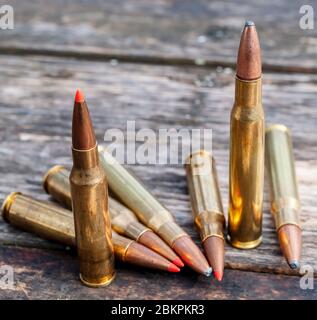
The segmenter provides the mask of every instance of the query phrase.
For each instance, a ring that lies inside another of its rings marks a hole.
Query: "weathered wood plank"
[[[12,289],[0,289],[0,299],[137,299],[243,299],[317,299],[317,290],[301,290],[298,277],[278,275],[260,274],[249,272],[241,272],[234,270],[228,270],[222,284],[186,270],[179,274],[166,274],[162,272],[155,272],[118,265],[116,279],[110,286],[96,290],[82,286],[78,278],[78,265],[74,254],[46,250],[22,248],[11,248],[0,246],[0,256],[4,257],[0,263],[0,267],[6,265],[13,267],[15,284]]]
[[[0,96],[0,172],[1,176],[0,201],[10,192],[18,190],[43,199],[47,198],[41,187],[41,175],[53,164],[71,165],[70,140],[71,118],[74,90],[79,86],[86,92],[98,139],[102,141],[105,130],[112,128],[126,129],[126,120],[136,120],[136,129],[149,128],[156,130],[163,128],[213,128],[213,144],[224,205],[227,209],[228,190],[229,116],[233,98],[234,84],[234,74],[227,69],[210,70],[142,65],[121,64],[117,65],[44,57],[31,57],[25,58],[0,56],[0,78],[2,85]],[[303,240],[303,264],[311,264],[316,272],[317,246],[315,209],[317,205],[316,183],[317,163],[315,159],[317,148],[315,141],[315,126],[317,122],[316,96],[317,86],[317,75],[266,74],[264,78],[264,103],[267,122],[281,122],[290,127],[293,133],[294,147],[302,206]],[[163,165],[157,166],[137,165],[132,168],[149,188],[171,211],[182,226],[198,241],[191,217],[189,199],[187,194],[185,174],[182,165],[175,166]],[[279,250],[266,198],[264,220],[264,242],[259,248],[251,251],[241,251],[226,247],[226,267],[236,269],[291,274]],[[18,245],[48,247],[49,243],[17,230],[0,221],[0,241]]]
[[[27,0],[28,1],[10,0],[6,2],[14,7],[15,17],[15,30],[0,32],[1,48],[53,49],[61,52],[72,50],[80,54],[87,51],[92,56],[102,53],[105,57],[117,56],[121,59],[164,61],[170,60],[175,63],[186,63],[189,59],[201,63],[202,58],[212,63],[218,60],[220,64],[232,64],[235,60],[238,43],[243,24],[246,19],[253,19],[256,23],[260,35],[264,61],[272,69],[287,66],[295,70],[299,69],[316,71],[315,64],[317,30],[302,30],[299,26],[299,8],[303,5],[303,1],[271,0],[251,3],[247,0],[229,1],[213,1],[201,0],[197,1],[161,0],[152,1],[142,0],[122,1],[118,0],[102,1],[97,0],[71,1]],[[317,9],[316,0],[312,4]]]

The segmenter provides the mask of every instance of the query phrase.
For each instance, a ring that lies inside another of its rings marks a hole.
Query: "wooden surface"
[[[244,272],[233,270],[228,270],[222,284],[213,279],[197,275],[189,271],[178,275],[155,272],[133,268],[119,267],[117,277],[114,283],[110,287],[99,289],[93,289],[82,286],[77,277],[78,271],[78,265],[74,254],[51,250],[25,249],[10,247],[0,247],[0,253],[6,264],[14,265],[17,284],[13,290],[0,290],[0,299],[14,298],[19,299],[104,299],[114,298],[121,299],[230,299],[282,299],[286,297],[292,299],[310,299],[314,297],[310,290],[301,290],[299,286],[299,278],[287,276],[248,272],[246,277]]]
[[[49,50],[49,54],[71,55],[102,59],[118,56],[122,60],[159,63],[202,64],[214,66],[218,63],[229,66],[235,64],[235,57],[242,25],[246,19],[254,19],[260,35],[263,52],[264,64],[270,70],[300,70],[304,72],[316,72],[316,30],[303,30],[299,28],[299,9],[304,3],[300,0],[268,0],[264,1],[230,0],[209,1],[205,0],[129,0],[83,0],[79,1],[69,0],[34,0],[30,1],[6,0],[15,8],[15,30],[0,34],[1,41],[0,46],[2,52],[29,52]],[[309,4],[317,7],[315,0]]]
[[[16,13],[16,30],[0,33],[1,42],[0,71],[1,88],[0,95],[0,202],[10,192],[18,190],[42,199],[48,199],[41,188],[41,177],[50,166],[56,164],[71,165],[70,141],[71,115],[75,88],[80,87],[86,94],[99,142],[102,142],[105,131],[111,128],[126,129],[126,120],[136,120],[136,128],[213,128],[213,149],[216,160],[224,206],[227,210],[228,189],[229,117],[234,95],[234,71],[229,67],[234,59],[243,20],[250,15],[250,8],[244,0],[240,3],[219,2],[158,1],[106,1],[79,2],[45,1],[11,1]],[[265,192],[264,243],[257,249],[250,251],[240,251],[227,246],[225,278],[223,284],[201,277],[188,270],[179,275],[171,275],[119,265],[117,279],[109,288],[98,290],[84,288],[77,280],[77,267],[75,254],[58,245],[41,239],[0,222],[0,265],[7,264],[14,266],[16,278],[15,290],[0,290],[0,298],[70,299],[75,298],[117,299],[186,298],[218,299],[227,298],[253,299],[262,298],[317,298],[316,290],[301,290],[299,284],[300,278],[290,271],[280,253]],[[315,213],[317,202],[317,183],[316,136],[317,112],[316,104],[317,76],[314,71],[314,31],[303,31],[298,28],[297,5],[275,0],[273,5],[282,10],[270,10],[270,4],[257,6],[254,12],[264,51],[264,61],[269,67],[264,75],[263,98],[267,123],[278,122],[287,125],[292,131],[297,173],[302,204],[303,248],[302,264],[311,265],[317,272],[317,219]],[[183,166],[135,166],[131,167],[147,186],[171,211],[179,223],[199,242],[192,221]],[[199,57],[207,58],[215,68],[195,67],[195,60]],[[214,30],[204,43],[197,43],[197,38],[207,30]],[[217,30],[223,30],[225,22],[230,24],[223,36]],[[109,60],[111,56],[122,57],[125,62]],[[298,43],[306,44],[305,50]],[[166,66],[159,65],[164,60]],[[173,60],[165,57],[178,57]]]

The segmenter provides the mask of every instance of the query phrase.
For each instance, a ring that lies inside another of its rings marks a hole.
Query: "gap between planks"
[[[166,55],[148,55],[131,53],[130,55],[119,51],[107,50],[102,50],[102,52],[92,51],[64,50],[48,49],[24,48],[4,46],[0,46],[0,55],[7,55],[26,56],[30,55],[37,56],[47,56],[63,58],[71,58],[80,60],[95,61],[117,60],[122,63],[135,63],[155,65],[180,66],[184,66],[202,68],[214,68],[220,66],[234,69],[236,64],[234,59],[224,59],[220,57],[209,58],[185,58],[180,56]],[[265,72],[280,73],[288,73],[317,74],[317,67],[310,67],[294,65],[277,65],[269,63],[262,63],[264,73]]]

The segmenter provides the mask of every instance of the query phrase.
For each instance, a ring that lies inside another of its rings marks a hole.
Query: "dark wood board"
[[[136,128],[150,128],[156,130],[160,128],[213,128],[213,149],[216,160],[224,207],[227,208],[228,170],[229,117],[234,91],[234,73],[229,69],[219,69],[210,70],[164,66],[104,63],[45,57],[16,57],[2,55],[0,59],[0,78],[2,85],[0,93],[0,172],[1,176],[0,191],[0,202],[11,192],[18,190],[41,199],[48,199],[41,188],[41,177],[48,168],[55,164],[71,165],[70,139],[71,117],[75,87],[81,87],[86,94],[99,142],[102,142],[105,130],[112,128],[126,129],[126,120],[136,120]],[[314,159],[317,149],[314,130],[317,122],[317,111],[315,102],[317,86],[317,75],[298,75],[266,73],[264,77],[263,95],[267,122],[282,122],[292,130],[297,173],[302,204],[303,248],[302,264],[312,266],[316,272],[317,245],[315,208],[317,203],[316,184],[317,163]],[[227,246],[226,255],[226,278],[228,272],[228,281],[239,273],[228,269],[247,271],[242,281],[250,281],[258,276],[264,281],[273,281],[268,286],[275,286],[279,281],[261,273],[298,274],[290,271],[280,252],[270,214],[266,190],[264,212],[264,242],[259,248],[251,251],[240,251]],[[192,221],[183,165],[130,166],[149,188],[171,211],[179,223],[199,242]],[[9,259],[4,253],[10,252],[12,246],[42,248],[38,250],[24,252],[38,252],[45,255],[44,249],[61,250],[59,246],[15,229],[1,220],[0,225],[0,240],[3,252],[2,259]],[[132,288],[125,294],[111,296],[127,299],[140,279],[134,272],[124,270],[118,278],[132,276],[123,289]],[[179,278],[168,275],[163,276],[174,287],[179,285]],[[289,285],[299,282],[299,277],[276,276],[276,279],[289,279]],[[281,287],[278,292],[281,297],[300,296],[294,291],[286,294]],[[252,292],[245,296],[237,291],[232,293],[242,297],[251,297]],[[157,298],[164,292],[157,286]],[[184,286],[192,287],[191,283],[185,281]],[[308,294],[301,289],[302,298]]]
[[[245,19],[255,20],[260,37],[265,67],[269,70],[289,70],[307,72],[316,72],[316,27],[312,30],[302,30],[299,26],[300,15],[299,10],[304,3],[299,0],[292,1],[282,0],[253,1],[243,0],[234,1],[182,0],[110,0],[106,1],[94,0],[70,1],[28,0],[24,1],[9,0],[5,3],[13,5],[15,17],[15,29],[0,32],[1,52],[13,52],[17,53],[16,49],[22,49],[22,54],[29,51],[50,54],[81,56],[88,58],[108,59],[112,57],[124,60],[182,64],[232,65],[235,60],[240,35]],[[317,9],[317,1],[311,1],[312,8]]]
[[[121,265],[118,266],[116,279],[111,285],[105,288],[93,289],[82,286],[78,278],[78,265],[74,253],[70,253],[48,250],[25,248],[6,247],[0,246],[0,256],[4,258],[1,263],[12,266],[14,271],[14,284],[11,290],[0,290],[0,299],[114,299],[222,299],[317,299],[316,290],[300,290],[299,279],[296,277],[230,270],[226,271],[226,276],[221,284],[214,279],[199,276],[187,270],[179,275],[138,269]]]

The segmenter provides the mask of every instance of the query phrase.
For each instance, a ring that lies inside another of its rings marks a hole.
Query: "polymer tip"
[[[298,269],[300,265],[298,261],[290,261],[289,263],[289,267],[293,270]]]
[[[184,267],[184,264],[181,259],[177,257],[177,258],[172,261],[172,263],[178,266],[179,267]]]
[[[170,263],[170,265],[168,267],[168,271],[174,273],[180,272],[180,270],[177,266],[172,263]]]
[[[204,274],[206,277],[210,277],[211,276],[213,271],[211,267],[209,267],[204,273]]]
[[[214,271],[214,275],[218,282],[219,280],[219,282],[222,281],[223,276],[223,272],[221,271]]]
[[[254,22],[250,20],[246,20],[245,25],[245,27],[254,26],[255,26],[255,23]]]
[[[75,102],[80,103],[80,102],[84,102],[85,101],[85,97],[83,93],[80,89],[77,89],[76,91],[75,98]]]

